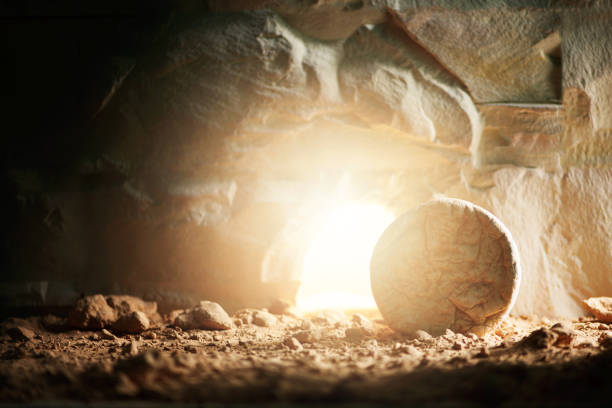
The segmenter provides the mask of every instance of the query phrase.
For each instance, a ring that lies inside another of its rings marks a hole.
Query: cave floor
[[[394,333],[379,320],[375,321],[373,330],[356,330],[350,318],[342,319],[337,312],[306,318],[283,315],[273,327],[260,327],[249,324],[227,331],[181,330],[166,324],[160,324],[138,335],[113,336],[107,332],[81,331],[49,332],[39,318],[9,319],[3,323],[0,341],[0,403],[38,403],[47,406],[90,404],[94,406],[163,406],[169,404],[209,403],[230,404],[255,403],[261,406],[286,406],[319,404],[376,406],[380,404],[457,405],[488,405],[492,404],[568,406],[609,403],[612,386],[612,326],[589,319],[557,321],[523,316],[510,316],[495,332],[480,338],[448,332],[440,337],[413,339]],[[35,334],[34,338],[18,340],[8,335],[6,327],[29,327]]]

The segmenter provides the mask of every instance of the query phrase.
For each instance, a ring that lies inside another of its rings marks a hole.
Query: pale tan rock
[[[273,314],[264,311],[258,310],[253,313],[252,321],[255,325],[263,327],[271,327],[277,324],[278,320]]]
[[[584,305],[586,309],[590,312],[599,320],[606,323],[612,323],[612,297],[593,297],[588,299],[584,300]]]
[[[517,295],[521,275],[517,250],[509,232],[492,214],[466,201],[446,198],[439,198],[401,216],[387,228],[376,245],[371,262],[371,280],[374,297],[383,316],[389,325],[396,330],[412,334],[421,329],[435,335],[441,335],[448,329],[462,333],[475,331],[479,334],[494,327],[509,311],[513,305]]]
[[[176,317],[174,324],[182,329],[188,330],[193,329],[224,330],[233,328],[233,321],[221,306],[216,303],[208,301],[201,301],[200,304],[193,308],[188,310]]]

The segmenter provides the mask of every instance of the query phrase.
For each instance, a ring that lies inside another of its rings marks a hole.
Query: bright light
[[[297,298],[297,306],[301,309],[307,311],[323,309],[375,309],[376,305],[371,292],[369,265],[373,250],[381,234],[394,219],[394,215],[381,206],[369,204],[353,204],[339,207],[323,215],[318,223],[318,230],[304,256],[302,282]]]

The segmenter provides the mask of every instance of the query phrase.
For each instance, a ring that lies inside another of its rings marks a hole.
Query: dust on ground
[[[411,337],[396,334],[382,320],[330,311],[310,316],[276,315],[274,319],[252,320],[258,311],[248,310],[231,317],[241,326],[228,330],[180,330],[166,317],[139,334],[117,335],[107,330],[91,331],[67,330],[61,326],[61,319],[50,316],[7,320],[1,325],[0,348],[0,402],[40,401],[84,401],[269,402],[439,403],[443,402],[485,404],[498,403],[601,403],[608,400],[612,382],[612,326],[589,318],[577,320],[551,320],[525,316],[510,316],[493,332],[481,338],[449,332],[436,338],[422,331]],[[259,310],[259,316],[268,316],[267,312]]]

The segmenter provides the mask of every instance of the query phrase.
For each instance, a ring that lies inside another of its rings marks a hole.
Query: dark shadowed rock
[[[36,335],[34,331],[26,327],[20,326],[16,326],[8,329],[7,334],[15,341],[28,341],[34,339]]]
[[[144,312],[138,311],[134,311],[120,317],[112,326],[113,331],[120,333],[128,333],[133,334],[140,333],[149,328],[150,324],[149,320]]]
[[[68,321],[68,325],[77,329],[98,330],[111,325],[116,319],[117,315],[114,309],[110,307],[105,298],[100,294],[89,296],[79,299],[73,309],[69,312]]]

